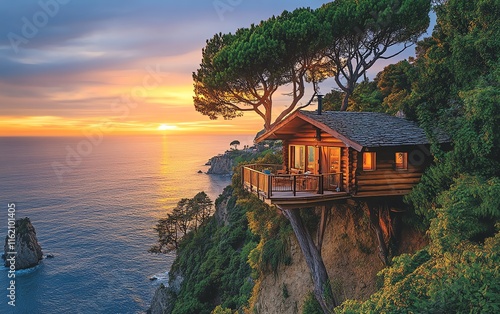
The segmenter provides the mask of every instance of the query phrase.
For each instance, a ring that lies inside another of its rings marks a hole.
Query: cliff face
[[[369,220],[361,210],[345,205],[335,207],[331,210],[329,223],[325,233],[322,249],[322,256],[330,278],[334,295],[341,301],[349,299],[365,300],[376,291],[376,275],[384,266],[377,254],[377,240],[369,224]],[[292,258],[292,263],[288,266],[281,266],[277,274],[268,274],[262,279],[258,296],[254,308],[256,313],[302,313],[303,303],[308,293],[313,290],[313,284],[305,260],[293,233],[290,238],[290,251]],[[403,228],[400,237],[400,245],[397,254],[416,251],[427,244],[423,235],[408,228]]]
[[[167,313],[171,312],[171,301],[169,292],[168,288],[163,285],[161,285],[161,286],[157,288],[153,297],[150,308],[148,309],[146,313],[149,314],[160,314]]]
[[[43,257],[42,249],[37,239],[35,230],[29,218],[25,218],[16,220],[14,229],[8,229],[15,231],[8,234],[5,239],[4,249],[5,255],[5,266],[11,268],[13,264],[16,270],[24,269],[36,266]],[[15,255],[8,253],[10,252],[16,252]]]
[[[217,156],[213,157],[210,161],[211,165],[210,169],[206,172],[209,174],[224,175],[231,175],[233,172],[233,160],[229,157],[225,155],[221,155],[223,156]]]
[[[258,244],[259,236],[251,234],[247,228],[252,225],[261,238],[265,232],[272,232],[276,226],[285,227],[280,225],[279,213],[273,208],[263,207],[262,202],[255,198],[248,198],[238,192],[232,194],[233,188],[228,188],[216,202],[217,208],[212,221],[201,229],[180,248],[170,274],[169,287],[160,287],[153,298],[150,313],[168,313],[175,312],[208,314],[219,304],[225,309],[245,309],[249,313],[301,313],[308,293],[313,290],[313,284],[302,252],[293,233],[284,236],[291,262],[285,262],[274,272],[263,263],[264,246],[276,249],[276,239],[281,235],[273,234],[274,243],[269,246]],[[370,225],[370,219],[365,208],[358,203],[337,205],[328,211],[328,222],[323,240],[322,257],[329,275],[333,291],[338,302],[348,299],[365,300],[376,291],[377,273],[385,267],[378,254],[378,240]],[[396,231],[397,246],[391,245],[391,252],[393,256],[418,250],[427,244],[425,236],[400,222]],[[253,263],[260,275],[256,277],[251,276],[249,265]],[[400,221],[402,213],[393,210],[390,218]],[[270,262],[271,258],[268,254],[265,261]]]

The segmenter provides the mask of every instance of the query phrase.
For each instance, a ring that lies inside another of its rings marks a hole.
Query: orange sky
[[[185,64],[197,64],[201,58],[201,49],[182,55],[151,60],[148,65],[130,70],[101,70],[83,71],[78,73],[78,81],[90,81],[96,76],[104,84],[78,84],[77,88],[71,88],[67,90],[45,90],[43,99],[27,96],[22,101],[60,104],[60,107],[71,107],[74,103],[78,111],[69,109],[66,115],[43,113],[43,107],[28,115],[0,115],[0,136],[78,136],[87,130],[102,130],[111,135],[179,133],[203,133],[226,134],[230,133],[247,134],[254,133],[260,130],[263,124],[256,114],[248,113],[242,118],[234,120],[212,120],[195,111],[192,104],[193,90],[190,72],[178,73],[169,70],[173,65],[178,66]],[[7,95],[0,95],[0,101],[6,103],[14,101]]]
[[[0,36],[0,136],[78,136],[98,130],[110,135],[133,134],[188,134],[193,133],[254,134],[262,129],[263,121],[254,113],[247,113],[242,117],[230,121],[220,120],[213,121],[195,111],[192,101],[193,94],[192,73],[198,68],[205,41],[217,33],[232,32],[282,12],[306,5],[316,8],[326,1],[313,0],[305,4],[300,0],[274,2],[256,1],[210,1],[194,0],[188,3],[153,0],[115,3],[94,0],[61,2],[56,11],[46,15],[37,0],[0,2],[0,12],[8,12],[0,22],[4,36]],[[277,93],[274,112],[278,113],[287,105],[288,97]],[[371,69],[371,77],[386,65],[381,61]],[[45,22],[34,23],[32,17],[47,15]],[[336,85],[329,81],[322,90],[324,94]],[[401,59],[413,54],[413,49],[408,49],[408,53],[399,57]],[[385,64],[397,62],[389,59]],[[302,102],[309,100],[307,94]]]
[[[227,33],[279,14],[284,10],[292,10],[304,4],[298,0],[275,3],[260,1],[208,1],[196,0],[188,3],[153,0],[135,2],[89,1],[52,2],[57,8],[43,8],[36,0],[0,2],[0,12],[8,12],[2,19],[2,35],[0,41],[0,136],[81,136],[88,132],[103,132],[110,135],[133,134],[191,133],[254,134],[262,129],[263,123],[256,114],[248,113],[242,118],[229,121],[221,120],[212,121],[194,110],[192,101],[193,91],[191,74],[196,70],[201,60],[201,52],[206,40],[219,32]],[[323,2],[317,0],[307,4],[318,8]],[[45,15],[47,20],[33,21],[33,17]]]

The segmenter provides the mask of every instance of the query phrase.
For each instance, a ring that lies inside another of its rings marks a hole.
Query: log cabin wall
[[[368,171],[363,170],[363,153],[359,153],[359,157],[356,163],[357,166],[355,182],[357,189],[353,196],[358,197],[384,196],[395,195],[403,195],[408,194],[411,190],[419,181],[425,169],[431,163],[431,158],[424,153],[428,151],[425,147],[411,146],[400,146],[396,147],[387,147],[372,149],[368,151],[376,153],[376,169]],[[400,152],[406,153],[407,159],[406,169],[396,169],[395,155]]]
[[[289,170],[288,162],[289,158],[289,141],[287,140],[282,140],[282,149],[283,167],[283,171],[284,169],[287,173]]]
[[[342,141],[325,132],[321,132],[321,137],[318,141],[316,130],[316,128],[311,125],[306,125],[299,129],[293,136],[283,141],[284,148],[283,153],[286,149],[286,155],[283,156],[287,167],[289,163],[289,146],[293,145],[312,146],[316,147],[316,158],[317,162],[316,169],[321,171],[323,173],[328,173],[328,160],[325,158],[327,154],[324,150],[328,147],[339,147],[343,148],[341,152],[341,167],[344,167],[344,156],[344,149],[347,149]],[[344,177],[346,173],[343,170]]]
[[[357,151],[351,148],[348,148],[349,159],[348,162],[348,175],[346,183],[348,190],[351,194],[355,194],[357,191],[357,174],[359,155]]]
[[[344,146],[341,150],[341,171],[343,176],[342,180],[343,178],[342,190],[348,192],[350,191],[350,187],[349,184],[351,167],[349,162],[350,158],[350,149]]]

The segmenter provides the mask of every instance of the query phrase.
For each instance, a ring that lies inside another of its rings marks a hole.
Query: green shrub
[[[313,293],[309,292],[306,297],[305,301],[304,302],[302,314],[324,314],[320,305],[317,301]]]

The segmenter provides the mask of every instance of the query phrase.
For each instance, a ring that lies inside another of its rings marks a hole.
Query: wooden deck
[[[265,202],[271,205],[277,205],[283,208],[295,208],[300,207],[319,206],[325,203],[338,200],[342,200],[347,199],[352,197],[346,192],[342,192],[324,191],[323,195],[311,192],[296,192],[296,195],[293,195],[293,192],[273,192],[272,196],[269,199],[263,192],[259,193],[259,198]]]
[[[294,208],[316,206],[333,201],[346,199],[352,197],[348,192],[341,191],[339,183],[342,182],[341,174],[326,174],[322,175],[302,174],[280,174],[266,173],[257,167],[264,167],[268,168],[274,166],[273,172],[277,173],[276,165],[249,165],[242,168],[242,183],[246,190],[256,195],[264,202],[286,208]]]

